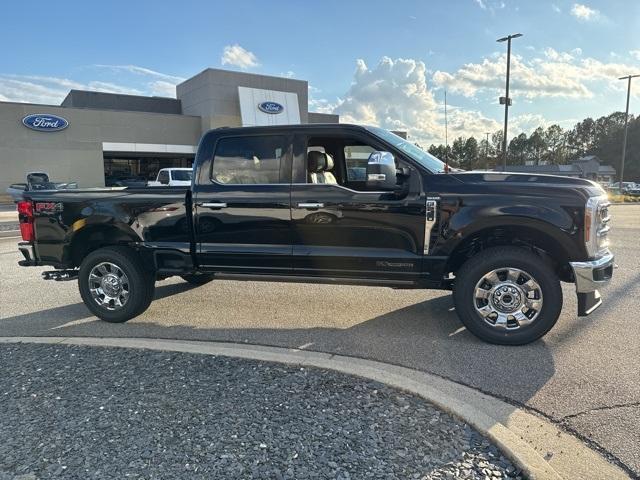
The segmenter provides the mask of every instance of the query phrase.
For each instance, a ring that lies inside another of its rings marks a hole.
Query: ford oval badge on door
[[[265,113],[272,114],[278,114],[284,112],[284,106],[276,102],[267,101],[259,104],[258,105],[259,110]]]
[[[23,125],[33,130],[47,132],[59,131],[64,129],[70,124],[67,120],[59,116],[47,114],[32,114],[24,117],[22,120]]]

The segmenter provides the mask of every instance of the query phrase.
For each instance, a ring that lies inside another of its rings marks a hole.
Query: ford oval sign
[[[47,132],[59,131],[64,129],[70,124],[67,120],[59,116],[47,114],[32,114],[24,117],[22,120],[23,125],[33,130]]]
[[[284,112],[284,106],[276,102],[267,101],[259,104],[258,105],[259,110],[265,113],[270,114],[278,114]]]

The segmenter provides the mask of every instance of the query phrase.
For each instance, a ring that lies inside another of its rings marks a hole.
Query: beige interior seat
[[[327,153],[315,150],[310,150],[307,155],[308,171],[308,179],[309,183],[320,184],[337,184],[337,180],[331,171],[334,166],[334,161],[331,155],[327,154]]]

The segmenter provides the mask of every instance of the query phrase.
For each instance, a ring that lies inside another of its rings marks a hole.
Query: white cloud
[[[176,98],[176,85],[175,83],[162,80],[157,80],[150,83],[149,85],[152,95],[157,96],[169,97]]]
[[[492,15],[496,13],[494,12],[499,9],[503,9],[507,6],[503,0],[473,0],[482,10],[488,10]],[[517,11],[517,6],[516,9]]]
[[[551,6],[554,12],[559,13],[563,12],[562,11],[557,5],[553,4]]]
[[[113,82],[111,78],[103,78],[82,82],[61,77],[33,75],[20,75],[0,74],[0,91],[2,91],[2,101],[8,101],[59,105],[71,89],[84,90],[136,95],[158,95],[175,97],[175,85],[185,80],[181,77],[167,74],[134,65],[92,65],[104,74],[105,71],[112,74],[107,77],[114,77],[113,73],[117,74],[117,83]]]
[[[427,84],[427,71],[424,63],[413,59],[393,59],[384,56],[378,64],[371,68],[361,59],[357,60],[352,85],[342,98],[334,102],[323,99],[311,99],[310,104],[314,111],[341,114],[341,122],[371,124],[394,130],[406,131],[411,139],[425,145],[432,143],[444,143],[445,138],[444,125],[444,112],[442,99],[436,99]],[[480,112],[463,109],[450,104],[448,118],[449,138],[475,135],[478,139],[486,131],[496,131],[500,126],[497,121],[484,117]]]
[[[635,59],[640,61],[640,49],[636,50],[632,50],[629,52],[631,56],[635,58]]]
[[[515,134],[523,132],[527,134],[530,134],[539,127],[545,128],[554,123],[549,121],[539,114],[521,114],[509,119],[509,128]],[[511,134],[507,136],[511,137]]]
[[[64,78],[45,76],[23,75],[0,75],[0,89],[3,93],[3,101],[46,104],[60,104],[71,89],[139,95],[143,92],[135,88],[102,81],[91,81],[87,83],[78,82]]]
[[[591,21],[596,20],[600,18],[600,12],[583,4],[576,3],[572,5],[571,14],[578,19],[584,21]]]
[[[549,47],[544,50],[544,55],[549,59],[553,61],[568,62],[573,61],[573,56],[568,53],[564,52],[558,52],[552,48]]]
[[[544,57],[537,57],[527,60],[518,55],[512,55],[511,64],[511,85],[514,95],[530,99],[540,97],[589,98],[595,96],[591,88],[599,83],[604,83],[623,75],[632,67],[621,63],[607,63],[591,58],[581,58],[582,50],[574,49],[571,53],[559,52],[547,47],[544,51]],[[506,58],[505,54],[483,59],[481,63],[466,64],[454,73],[436,71],[433,75],[433,80],[436,85],[471,98],[481,91],[495,94],[504,90],[504,80],[506,73]]]
[[[250,68],[255,67],[259,65],[256,55],[237,44],[225,46],[223,52],[221,59],[221,65],[229,65],[238,67],[244,70]]]
[[[147,68],[134,65],[113,65],[97,64],[93,67],[110,70],[116,72],[126,72],[139,75],[157,78],[167,81],[177,83],[184,82],[185,78],[155,71]]]

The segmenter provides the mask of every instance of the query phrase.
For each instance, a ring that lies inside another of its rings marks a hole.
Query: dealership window
[[[214,157],[211,177],[213,181],[223,184],[271,184],[288,183],[284,159],[288,145],[287,138],[283,136],[250,136],[246,137],[234,137],[224,138],[218,141]]]
[[[192,168],[193,157],[182,157],[156,156],[136,157],[125,154],[116,155],[106,152],[104,158],[105,184],[108,186],[119,186],[124,184],[128,184],[132,181],[141,182],[145,182],[149,180],[155,180],[159,171],[164,168]]]

